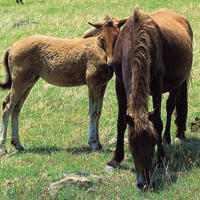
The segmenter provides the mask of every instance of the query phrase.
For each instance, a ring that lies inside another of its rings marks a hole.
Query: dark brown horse
[[[174,12],[167,9],[162,9],[149,15],[141,11],[136,7],[133,16],[129,17],[118,38],[115,46],[114,57],[110,58],[108,65],[113,65],[116,76],[116,90],[119,110],[118,114],[117,131],[118,131],[116,148],[114,156],[108,164],[113,167],[119,167],[124,157],[124,133],[128,124],[129,147],[132,154],[137,174],[137,187],[142,188],[153,183],[152,179],[152,160],[154,153],[154,148],[157,143],[158,147],[158,162],[161,166],[164,155],[164,151],[162,143],[162,132],[163,126],[161,118],[161,103],[162,93],[169,92],[166,109],[167,111],[167,118],[166,127],[163,139],[165,143],[170,144],[170,126],[172,113],[176,107],[176,118],[177,132],[176,137],[180,139],[185,138],[186,122],[188,107],[188,95],[187,86],[191,68],[193,55],[192,50],[192,31],[189,22],[182,16]],[[148,95],[152,94],[154,112],[149,113],[148,104]]]

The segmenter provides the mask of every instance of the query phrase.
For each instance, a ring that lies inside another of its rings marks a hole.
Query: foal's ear
[[[117,25],[118,27],[119,28],[125,24],[128,18],[129,17],[122,19],[119,20]]]
[[[101,23],[94,23],[88,22],[88,24],[98,29],[102,29],[103,28],[103,24]]]
[[[133,127],[134,125],[133,117],[132,119],[129,115],[125,115],[124,117],[124,121],[130,126]]]

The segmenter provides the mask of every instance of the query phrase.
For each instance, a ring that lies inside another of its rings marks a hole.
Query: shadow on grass
[[[55,146],[51,146],[49,147],[45,146],[43,147],[35,147],[27,149],[24,150],[23,153],[27,153],[42,154],[50,154],[54,152],[61,152],[65,150],[63,148],[59,148]]]
[[[60,148],[56,146],[41,146],[39,147],[26,148],[25,150],[21,151],[17,151],[10,154],[9,156],[11,156],[15,154],[24,154],[28,153],[39,154],[49,154],[57,152],[66,152],[73,155],[73,154],[77,154],[77,155],[81,154],[85,154],[98,153],[109,153],[114,151],[108,149],[106,150],[94,151],[89,148],[91,147],[86,146],[78,147]]]
[[[65,151],[72,154],[78,154],[76,155],[83,154],[88,154],[97,152],[98,153],[109,153],[114,151],[108,149],[104,149],[97,151],[90,150],[92,149],[88,146],[83,146],[81,147],[74,147],[70,148],[72,147],[66,149]]]
[[[189,171],[198,167],[200,167],[200,140],[197,138],[190,138],[185,140],[179,144],[174,143],[167,147],[165,147],[165,161],[164,163],[165,173],[161,174],[157,174],[155,175],[156,187],[156,191],[154,192],[159,192],[160,190],[164,190],[172,184],[177,182],[178,178],[188,173]]]

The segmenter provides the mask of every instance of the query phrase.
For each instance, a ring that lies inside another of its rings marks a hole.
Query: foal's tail
[[[10,47],[6,52],[4,56],[4,64],[6,72],[6,80],[5,82],[1,82],[0,80],[0,88],[5,89],[10,89],[12,84],[11,74],[10,73],[8,59],[11,49]]]

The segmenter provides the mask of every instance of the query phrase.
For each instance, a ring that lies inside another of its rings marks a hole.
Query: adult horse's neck
[[[135,9],[134,13],[132,33],[131,32],[132,37],[132,41],[131,56],[130,55],[131,63],[132,76],[131,85],[131,92],[129,96],[128,105],[128,115],[132,116],[134,120],[135,132],[139,134],[141,131],[145,130],[149,132],[150,125],[148,117],[148,98],[150,87],[150,67],[151,63],[150,48],[150,36],[148,33],[151,27],[150,24],[151,19],[148,16],[148,15],[142,12],[137,9]]]

